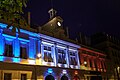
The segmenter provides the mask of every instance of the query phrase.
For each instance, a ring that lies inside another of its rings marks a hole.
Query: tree
[[[7,28],[11,27],[12,26],[13,26],[12,31],[15,32],[16,32],[16,30],[17,28],[19,33],[21,31],[19,29],[24,26],[24,28],[28,28],[29,26],[26,21],[24,17],[21,16],[22,13],[23,15],[23,7],[27,7],[26,3],[27,3],[28,0],[0,0],[0,22],[2,22],[8,24]]]

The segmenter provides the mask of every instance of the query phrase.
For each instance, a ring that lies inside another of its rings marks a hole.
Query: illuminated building
[[[87,80],[106,80],[107,79],[106,74],[106,55],[99,51],[90,47],[84,46],[82,44],[80,50],[79,48],[80,56],[80,61],[81,67],[80,65],[81,72],[81,76],[82,74],[81,78]]]
[[[20,29],[20,33],[19,34],[17,30],[16,34],[11,31],[12,27],[9,29],[6,28],[7,25],[3,23],[0,23],[0,80],[72,80],[75,76],[79,75],[75,73],[75,71],[79,71],[80,67],[79,57],[78,52],[78,48],[79,50],[80,46],[70,42],[61,40],[53,37],[65,38],[64,34],[60,34],[65,32],[63,30],[61,27],[61,18],[59,17],[52,18],[48,23],[52,21],[53,20],[57,20],[60,22],[56,22],[59,29],[54,36],[55,37],[48,36],[44,34],[38,33],[37,30],[30,31],[28,30]]]
[[[120,78],[120,39],[118,37],[112,36],[108,34],[104,33],[99,33],[92,35],[91,39],[92,43],[92,46],[105,52],[107,56],[107,59],[110,61],[107,62],[107,66],[108,68],[107,69],[108,79],[115,80],[119,80]]]

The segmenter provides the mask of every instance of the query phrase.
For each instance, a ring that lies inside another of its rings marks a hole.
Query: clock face
[[[61,26],[61,23],[59,22],[56,23],[58,24],[56,25]]]

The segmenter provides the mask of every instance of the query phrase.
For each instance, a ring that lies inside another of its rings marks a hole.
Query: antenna
[[[51,8],[53,8],[53,0],[51,0]]]
[[[51,7],[52,7],[48,12],[50,15],[50,19],[54,18],[56,15],[57,11],[53,9],[53,0],[51,0]]]

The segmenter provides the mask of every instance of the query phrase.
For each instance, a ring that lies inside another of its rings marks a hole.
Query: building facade
[[[98,34],[94,34],[91,38],[92,44],[92,46],[105,52],[107,56],[108,61],[107,65],[108,69],[107,67],[108,71],[107,69],[108,72],[107,73],[109,77],[109,79],[114,80],[120,80],[120,39],[114,36],[108,35],[110,34],[102,33],[96,33]]]
[[[100,52],[99,52],[95,49],[91,49],[90,47],[82,46],[81,47],[79,50],[80,54],[79,53],[80,57],[80,64],[81,64],[80,68],[83,73],[82,72],[82,76],[85,76],[82,78],[85,78],[87,80],[107,80],[106,69],[106,55],[104,53]]]
[[[78,75],[80,67],[79,57],[78,52],[78,48],[79,50],[80,46],[72,43],[55,38],[42,34],[29,31],[21,29],[19,35],[16,31],[16,33],[11,32],[11,30],[10,30],[12,27],[9,29],[6,28],[7,25],[2,23],[0,23],[0,64],[0,80],[71,80],[78,77],[77,75]]]

